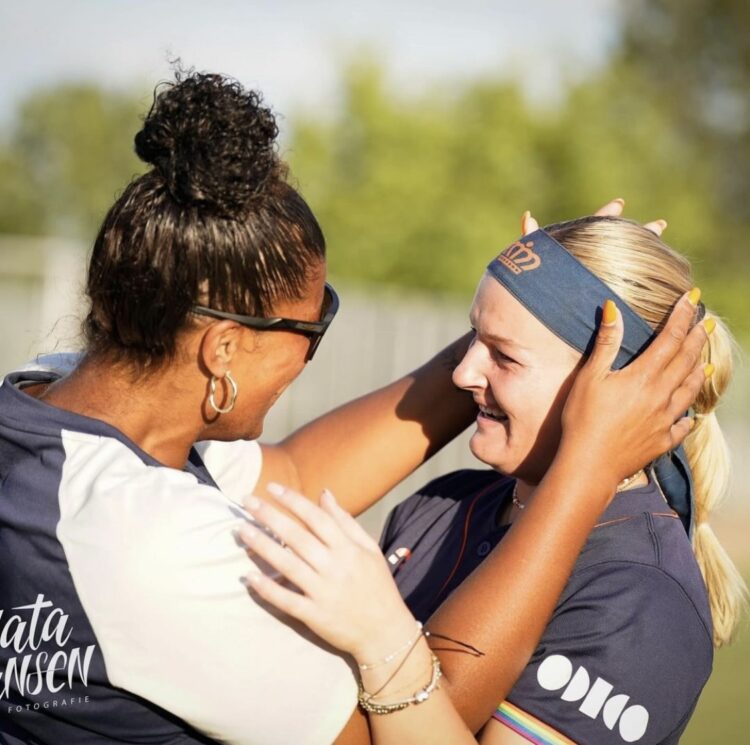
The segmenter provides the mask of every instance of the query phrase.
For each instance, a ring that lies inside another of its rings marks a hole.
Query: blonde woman
[[[708,515],[726,490],[728,472],[726,448],[714,411],[731,377],[731,337],[722,322],[706,312],[693,287],[689,263],[642,226],[618,218],[590,217],[532,231],[492,260],[478,287],[470,315],[475,337],[453,377],[457,386],[472,393],[478,408],[477,427],[471,440],[471,452],[493,470],[457,472],[434,481],[400,505],[389,518],[382,545],[411,615],[436,635],[454,627],[459,607],[472,618],[458,644],[440,638],[439,646],[453,648],[457,656],[475,655],[474,671],[451,677],[450,689],[472,690],[477,700],[486,701],[488,677],[484,668],[495,638],[508,632],[482,611],[481,597],[498,591],[479,570],[485,556],[513,538],[517,517],[545,509],[533,496],[560,447],[566,401],[595,336],[597,308],[604,307],[604,319],[623,324],[623,343],[610,360],[617,371],[643,353],[676,305],[693,300],[693,325],[711,334],[703,353],[705,378],[694,406],[694,427],[684,446],[620,481],[613,500],[600,515],[540,641],[514,684],[489,690],[495,701],[480,717],[457,706],[482,744],[539,743],[677,743],[711,670],[713,647],[729,642],[744,604],[745,585],[708,526]],[[377,742],[440,743],[475,742],[473,736],[457,728],[449,738],[434,707],[422,706],[433,696],[439,664],[431,665],[427,645],[402,631],[407,644],[364,664],[360,702],[369,711]],[[355,603],[337,602],[337,592],[359,597],[336,573],[334,560],[319,564],[314,578],[291,574],[310,602],[307,608],[264,577],[253,577],[257,592],[295,613],[300,606],[313,618],[313,608],[327,609],[330,622],[313,627],[328,640],[355,652],[381,635]],[[367,542],[327,495],[319,513],[299,506],[295,495],[283,493],[282,503],[295,506],[332,557],[346,555],[341,546],[361,545],[362,567],[374,564]],[[250,545],[288,574],[296,570],[289,551],[281,559],[272,543],[256,532],[248,537]],[[592,452],[570,479],[587,480],[600,468],[601,453]],[[546,545],[528,543],[518,570],[548,557]],[[256,512],[284,539],[296,537],[266,506]],[[453,610],[438,609],[450,595]],[[326,584],[329,573],[337,577],[334,587]]]

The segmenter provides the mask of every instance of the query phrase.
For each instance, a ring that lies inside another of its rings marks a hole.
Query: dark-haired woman
[[[324,416],[271,448],[256,444],[267,410],[311,358],[337,307],[335,291],[325,283],[324,237],[307,204],[285,179],[285,168],[274,152],[275,122],[256,95],[216,75],[188,75],[160,91],[136,141],[137,153],[154,167],[127,187],[107,214],[94,246],[89,269],[85,354],[63,371],[57,363],[8,375],[0,389],[0,590],[1,740],[5,743],[202,743],[216,741],[262,745],[340,742],[368,742],[367,730],[354,712],[357,689],[354,665],[300,625],[248,595],[241,583],[248,559],[233,533],[248,520],[240,505],[252,492],[267,499],[265,485],[279,482],[314,496],[328,486],[354,515],[375,501],[474,418],[473,403],[453,388],[449,361],[460,355],[465,339],[400,381]],[[451,634],[460,639],[472,623],[489,613],[504,625],[478,677],[512,681],[528,659],[590,527],[619,480],[686,435],[686,420],[673,424],[696,390],[689,375],[696,335],[679,344],[689,321],[683,308],[648,357],[624,374],[608,376],[601,362],[584,369],[569,406],[577,426],[566,429],[560,452],[537,493],[539,508],[530,509],[509,540],[482,568],[493,577],[498,597],[468,591],[445,602]],[[468,720],[482,697],[474,691],[450,688],[456,704]],[[523,560],[523,545],[541,545],[550,560],[533,566]],[[588,461],[595,464],[584,497],[571,475]],[[447,679],[471,668],[473,659],[445,659]],[[673,359],[677,374],[667,379],[647,374]],[[403,628],[392,628],[378,642],[401,642]],[[373,608],[373,619],[387,621],[390,608]],[[604,327],[600,340],[612,344],[617,330]],[[440,711],[450,718],[457,713],[445,697]]]

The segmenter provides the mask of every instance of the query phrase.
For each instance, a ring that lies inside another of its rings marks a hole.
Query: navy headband
[[[615,369],[622,369],[647,348],[656,334],[640,316],[548,233],[538,229],[510,245],[488,265],[487,271],[539,320],[563,341],[584,354],[590,353],[595,340],[602,307],[607,299],[614,301],[623,317],[624,329],[623,342],[613,365]],[[679,516],[688,533],[692,533],[693,497],[692,475],[684,450],[681,446],[656,460],[652,469],[669,504]]]

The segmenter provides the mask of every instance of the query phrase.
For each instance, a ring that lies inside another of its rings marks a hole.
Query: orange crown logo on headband
[[[517,241],[506,248],[497,258],[500,262],[514,273],[519,275],[523,271],[530,271],[538,268],[541,264],[541,258],[533,250],[534,242],[530,241],[523,243]]]

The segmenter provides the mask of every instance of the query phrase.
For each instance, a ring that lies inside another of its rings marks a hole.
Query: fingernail
[[[531,211],[527,210],[522,214],[521,221],[521,230],[522,234],[525,233],[525,225],[526,221],[530,216],[530,212]]]
[[[658,222],[656,223],[660,224],[662,230],[664,230],[668,227],[668,223],[665,219],[661,219],[656,221]]]
[[[241,528],[239,532],[241,537],[245,540],[251,540],[256,537],[259,533],[258,529],[248,523]]]
[[[710,378],[714,372],[715,370],[715,366],[711,363],[706,363],[704,366],[704,373],[706,377],[706,378]]]
[[[618,197],[611,201],[617,202],[624,206],[625,204],[625,200],[622,198]]]
[[[693,306],[697,306],[697,305],[700,300],[701,294],[701,290],[697,287],[693,287],[688,294],[688,300]]]
[[[268,492],[275,496],[281,496],[285,491],[285,487],[275,482],[270,482],[266,488]]]
[[[244,501],[244,505],[247,510],[252,511],[258,509],[261,505],[261,500],[254,496],[248,496]]]
[[[696,425],[696,421],[695,418],[691,418],[689,421],[689,430],[692,431]]]
[[[614,324],[617,318],[617,309],[615,303],[611,299],[607,299],[605,303],[603,308],[602,323],[605,325],[610,325]]]
[[[336,499],[332,492],[327,488],[323,488],[322,495],[326,497],[331,503],[337,503]]]
[[[260,580],[260,573],[256,572],[251,572],[246,575],[239,580],[243,583],[248,586],[256,586]]]
[[[716,321],[713,317],[709,317],[703,320],[703,325],[706,331],[706,333],[710,335],[715,329],[716,325]]]

